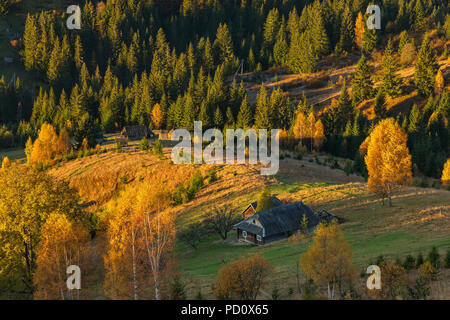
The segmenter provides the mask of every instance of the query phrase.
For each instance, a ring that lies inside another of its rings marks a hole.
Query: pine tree
[[[377,39],[376,29],[369,30],[365,24],[365,27],[363,37],[363,52],[368,55],[370,55],[375,48],[376,47]]]
[[[386,117],[386,112],[387,114],[386,107],[386,102],[384,93],[381,90],[377,93],[375,101],[374,110],[375,116],[379,118],[383,118]]]
[[[217,107],[214,114],[214,124],[216,127],[217,128],[222,128],[224,123],[224,122],[223,118],[222,113],[219,107]]]
[[[32,70],[37,69],[37,46],[39,42],[39,33],[36,18],[32,15],[28,14],[25,25],[24,38],[24,63],[25,67],[28,71]]]
[[[421,0],[417,0],[415,4],[414,13],[414,30],[420,32],[425,30],[425,15],[423,6]]]
[[[394,97],[401,94],[401,79],[395,74],[398,70],[395,57],[393,55],[393,51],[392,42],[393,41],[389,40],[383,56],[383,70],[382,87],[383,93],[391,97]]]
[[[287,37],[284,22],[283,22],[280,27],[276,40],[276,42],[273,48],[273,52],[274,62],[279,66],[283,66],[286,64],[288,55],[289,49],[287,41]]]
[[[80,36],[77,36],[76,39],[74,49],[74,59],[75,65],[78,70],[82,69],[81,68],[84,64],[84,52]]]
[[[228,66],[232,63],[235,57],[234,54],[233,44],[231,36],[229,32],[228,26],[225,24],[220,24],[217,31],[216,38],[214,45],[218,53],[218,59],[222,65],[222,63]]]
[[[409,116],[409,120],[408,133],[411,134],[420,132],[420,128],[421,116],[420,110],[416,104],[414,104],[412,108]]]
[[[351,52],[353,48],[354,44],[354,31],[352,15],[351,11],[346,5],[341,22],[340,35],[338,46],[338,50],[343,50],[347,52]]]
[[[362,56],[358,63],[352,82],[352,88],[353,98],[356,103],[358,103],[364,100],[371,98],[373,89],[372,90],[373,82],[371,81],[370,74],[371,74],[364,54]]]
[[[437,61],[435,56],[431,48],[429,37],[425,37],[420,48],[417,60],[415,67],[415,84],[418,90],[420,95],[427,97],[433,92],[435,81],[435,76],[438,69]]]
[[[263,32],[264,40],[264,46],[268,47],[272,47],[276,40],[276,37],[278,33],[280,26],[279,16],[279,12],[277,8],[273,8],[268,14],[264,26],[264,34]]]
[[[251,108],[248,102],[247,96],[245,96],[241,104],[241,106],[238,114],[237,123],[237,127],[239,128],[246,129],[251,127],[253,121],[253,117]]]
[[[405,46],[409,41],[408,33],[405,30],[401,32],[400,37],[398,51],[398,55],[400,56],[402,55],[402,51]]]
[[[311,28],[311,36],[312,46],[313,52],[317,55],[319,59],[329,53],[329,41],[325,27],[325,25],[321,11],[321,10],[317,9],[313,11],[312,17],[310,17],[312,25]]]
[[[209,109],[208,105],[206,101],[203,101],[200,108],[199,117],[198,115],[198,120],[202,122],[203,129],[204,128],[210,128],[213,123],[212,124],[211,118],[209,114]]]
[[[269,107],[269,100],[268,98],[266,89],[264,84],[262,84],[259,92],[257,96],[257,99],[255,113],[255,124],[256,128],[261,129],[268,129],[270,128]]]

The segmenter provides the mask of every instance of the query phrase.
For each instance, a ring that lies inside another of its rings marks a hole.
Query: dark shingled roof
[[[253,232],[258,231],[263,229],[246,221],[253,219],[257,219],[263,226],[265,230],[264,236],[268,237],[295,231],[300,229],[303,217],[304,214],[308,220],[308,228],[314,227],[319,223],[319,219],[312,211],[312,210],[301,202],[294,203],[278,206],[274,208],[259,212],[245,220],[235,225],[235,227],[252,233],[262,235],[262,234]],[[258,227],[258,230],[254,229]]]
[[[281,206],[284,204],[275,196],[272,197],[272,202],[275,208],[276,207]],[[256,201],[251,204],[251,205],[256,212],[257,206],[257,201]]]

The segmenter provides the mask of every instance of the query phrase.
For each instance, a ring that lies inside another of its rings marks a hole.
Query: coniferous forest
[[[394,115],[408,134],[408,142],[418,169],[428,176],[439,177],[448,154],[449,142],[448,128],[449,106],[448,89],[436,94],[435,89],[438,70],[437,55],[449,53],[434,52],[426,30],[436,29],[440,38],[449,39],[450,21],[447,1],[374,1],[381,5],[384,29],[368,31],[363,18],[368,1],[361,0],[349,1],[136,1],[119,0],[102,2],[82,1],[82,29],[74,32],[65,27],[67,15],[44,12],[27,15],[20,53],[24,67],[43,86],[2,79],[0,94],[2,103],[0,115],[2,123],[0,145],[5,148],[24,144],[29,137],[36,138],[39,129],[44,122],[53,124],[57,130],[68,129],[80,144],[85,137],[92,145],[100,132],[113,132],[128,124],[142,124],[156,129],[193,128],[193,120],[202,120],[204,127],[234,127],[279,128],[292,132],[299,109],[308,117],[311,110],[322,122],[326,139],[325,150],[335,155],[354,159],[360,144],[367,137],[373,123],[358,111],[358,103],[377,96],[376,118],[387,117],[383,110],[383,96],[395,97],[401,93],[401,81],[395,74],[399,67],[393,54],[414,55],[415,71],[414,85],[427,103],[423,108],[411,104],[409,111]],[[232,76],[239,72],[260,72],[269,68],[284,67],[290,73],[316,72],[324,69],[323,60],[327,57],[341,57],[353,54],[362,55],[352,82],[353,94],[348,96],[345,88],[337,102],[320,115],[304,99],[286,99],[282,88],[268,94],[262,85],[257,101],[249,101],[243,82]],[[374,89],[370,79],[372,72],[366,62],[377,49],[384,55],[382,85]]]

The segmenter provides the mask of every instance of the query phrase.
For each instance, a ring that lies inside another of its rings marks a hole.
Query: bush
[[[403,266],[407,271],[411,270],[415,268],[416,264],[415,258],[411,255],[407,255],[403,264]]]
[[[138,146],[138,148],[142,151],[148,151],[150,146],[149,147],[149,142],[147,138],[145,136],[140,142]]]
[[[163,149],[160,141],[158,140],[157,139],[153,147],[152,151],[154,155],[163,155]]]
[[[354,173],[352,161],[348,160],[347,159],[345,163],[344,172],[345,172],[348,177],[349,175]]]
[[[208,184],[210,184],[216,181],[217,181],[217,174],[216,170],[213,169],[213,170],[209,172],[208,179]]]

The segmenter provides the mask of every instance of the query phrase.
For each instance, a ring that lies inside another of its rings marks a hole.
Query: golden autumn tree
[[[325,132],[323,124],[321,120],[320,119],[315,123],[314,140],[314,146],[316,149],[317,150],[321,150],[326,140]]]
[[[397,123],[394,119],[390,118],[379,122],[370,135],[367,141],[367,153],[365,160],[367,166],[369,177],[368,181],[369,189],[372,193],[388,197],[388,206],[392,207],[392,194],[399,186],[410,184],[412,179],[411,162],[411,156],[407,144],[407,135]]]
[[[77,221],[87,225],[89,218],[80,207],[78,194],[65,183],[57,181],[48,175],[24,166],[13,166],[7,170],[0,170],[0,184],[2,188],[0,195],[0,281],[9,294],[14,295],[12,297],[30,299],[34,291],[33,278],[36,268],[37,249],[40,241],[42,228],[51,213],[64,214],[72,221]]]
[[[170,200],[167,192],[159,185],[144,183],[137,193],[135,212],[143,219],[143,238],[146,255],[146,262],[150,267],[151,273],[153,277],[153,282],[155,293],[155,300],[161,300],[162,276],[169,256],[173,249],[176,234],[175,227],[175,213],[169,210]]]
[[[450,186],[450,157],[446,162],[443,169],[441,180],[444,186]]]
[[[263,288],[267,279],[267,275],[271,272],[272,268],[268,260],[262,256],[256,254],[232,262],[224,266],[219,270],[215,287],[215,295],[220,299],[252,300],[256,300],[261,288]]]
[[[162,125],[163,119],[163,113],[159,104],[155,104],[153,108],[152,113],[151,119],[155,129],[160,129]]]
[[[442,93],[444,89],[445,85],[445,80],[442,73],[440,69],[439,69],[436,76],[435,81],[435,86],[434,91],[437,96],[440,96]]]
[[[312,246],[300,259],[300,264],[307,277],[319,284],[325,284],[328,288],[328,297],[333,300],[335,287],[337,284],[340,294],[342,295],[345,282],[350,281],[355,273],[355,269],[352,263],[352,259],[353,253],[350,246],[344,237],[342,232],[338,224],[334,222],[330,224],[321,224],[316,231]]]
[[[3,159],[2,163],[2,167],[0,168],[5,169],[11,167],[11,162],[7,156],[6,155]]]
[[[68,132],[66,129],[62,129],[59,136],[57,140],[56,149],[57,150],[55,150],[57,154],[64,155],[69,153],[71,149],[70,137]]]
[[[28,137],[27,141],[25,145],[25,152],[28,164],[32,163],[32,156],[33,142],[31,137]]]
[[[316,119],[314,113],[315,112],[310,112],[310,113],[307,120],[307,134],[308,138],[310,141],[310,150],[312,153],[313,149],[314,142],[315,130]]]
[[[40,300],[78,300],[83,297],[85,297],[86,289],[76,290],[69,290],[66,283],[67,277],[66,271],[68,266],[75,265],[81,268],[82,274],[87,275],[88,261],[89,233],[82,225],[73,223],[63,214],[51,214],[46,221],[42,228],[41,242],[37,251],[36,270],[34,277],[34,283],[36,290],[34,298]],[[82,280],[86,277],[82,277]]]
[[[364,25],[365,23],[363,15],[360,11],[357,16],[356,22],[355,25],[355,42],[358,48],[361,49],[362,49],[363,45],[363,37],[365,28]]]
[[[307,134],[307,123],[305,115],[302,111],[299,110],[296,117],[293,128],[293,131],[295,139],[304,139]]]
[[[33,145],[31,156],[33,162],[36,163],[42,162],[40,163],[48,164],[51,160],[55,158],[56,154],[56,147],[58,139],[58,136],[54,128],[51,124],[43,123],[39,132],[38,137]]]
[[[108,250],[104,260],[107,271],[105,282],[105,292],[114,299],[125,299],[130,298],[137,299],[153,297],[157,300],[161,299],[161,291],[163,287],[163,282],[171,271],[169,262],[175,239],[175,214],[167,209],[170,203],[167,192],[157,184],[144,183],[135,188],[129,188],[120,199],[114,210],[116,215],[110,221],[108,229]],[[153,294],[149,293],[149,288],[153,288]]]
[[[137,300],[143,298],[149,297],[146,288],[150,287],[150,278],[146,272],[144,264],[145,253],[143,245],[143,239],[142,228],[143,222],[133,209],[133,204],[136,197],[136,192],[135,188],[130,188],[124,192],[122,196],[114,205],[113,209],[115,213],[109,223],[107,234],[108,247],[105,257],[105,265],[106,273],[104,286],[106,294],[113,299],[132,299]]]

